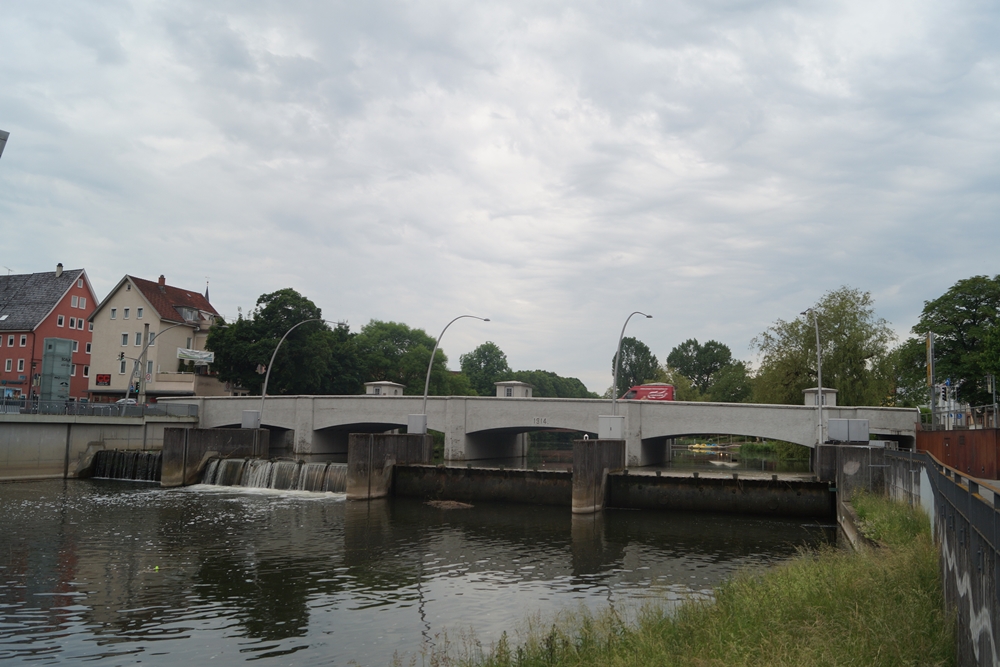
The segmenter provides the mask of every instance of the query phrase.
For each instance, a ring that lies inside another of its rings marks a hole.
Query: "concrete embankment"
[[[699,511],[778,516],[813,517],[835,517],[835,493],[829,485],[800,475],[744,477],[718,474],[673,473],[659,476],[645,472],[638,474],[612,473],[607,476],[608,496],[606,507],[624,509],[649,509],[667,511]],[[427,499],[457,500],[464,502],[488,501],[571,506],[573,478],[571,472],[448,467],[427,465],[396,466],[394,473],[394,495]]]

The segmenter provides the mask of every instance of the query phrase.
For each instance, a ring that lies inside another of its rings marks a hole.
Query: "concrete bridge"
[[[612,414],[610,399],[572,399],[472,397],[429,397],[427,406],[428,428],[445,434],[445,459],[452,462],[519,457],[526,455],[526,433],[556,429],[598,434],[598,416]],[[651,401],[619,401],[619,414],[625,417],[626,462],[628,466],[656,465],[667,459],[667,439],[693,434],[730,434],[786,441],[812,447],[816,446],[816,408],[811,406]],[[353,396],[276,396],[267,398],[261,426],[271,430],[271,451],[284,448],[297,456],[346,454],[349,433],[388,431],[407,426],[407,415],[421,413],[421,397],[357,395]],[[916,409],[868,407],[826,407],[823,418],[868,419],[871,432],[909,449],[913,445],[918,414]],[[243,411],[259,409],[260,397],[187,397],[161,400],[198,405],[200,428],[239,427]]]

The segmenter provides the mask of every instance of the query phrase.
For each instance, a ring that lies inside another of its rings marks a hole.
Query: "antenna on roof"
[[[210,277],[206,276],[206,284],[205,297],[206,301],[209,301],[209,278]]]

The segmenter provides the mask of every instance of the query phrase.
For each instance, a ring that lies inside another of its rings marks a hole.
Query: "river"
[[[0,662],[36,664],[159,665],[195,664],[232,665],[253,662],[263,665],[388,665],[396,655],[405,663],[470,632],[486,645],[516,628],[532,613],[548,618],[559,611],[612,606],[625,613],[651,601],[671,605],[690,596],[703,596],[739,568],[764,566],[793,556],[797,549],[835,541],[835,528],[830,522],[615,510],[584,518],[573,517],[567,508],[481,504],[469,509],[438,509],[410,499],[347,503],[343,494],[259,491],[200,485],[176,490],[129,482],[68,480],[0,484]]]

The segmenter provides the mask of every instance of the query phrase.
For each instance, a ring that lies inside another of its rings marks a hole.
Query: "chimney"
[[[164,275],[160,274],[158,281],[159,289],[161,293],[165,292],[165,279]]]
[[[58,277],[62,276],[63,271],[63,267],[62,263],[58,263],[56,266],[55,276]]]

